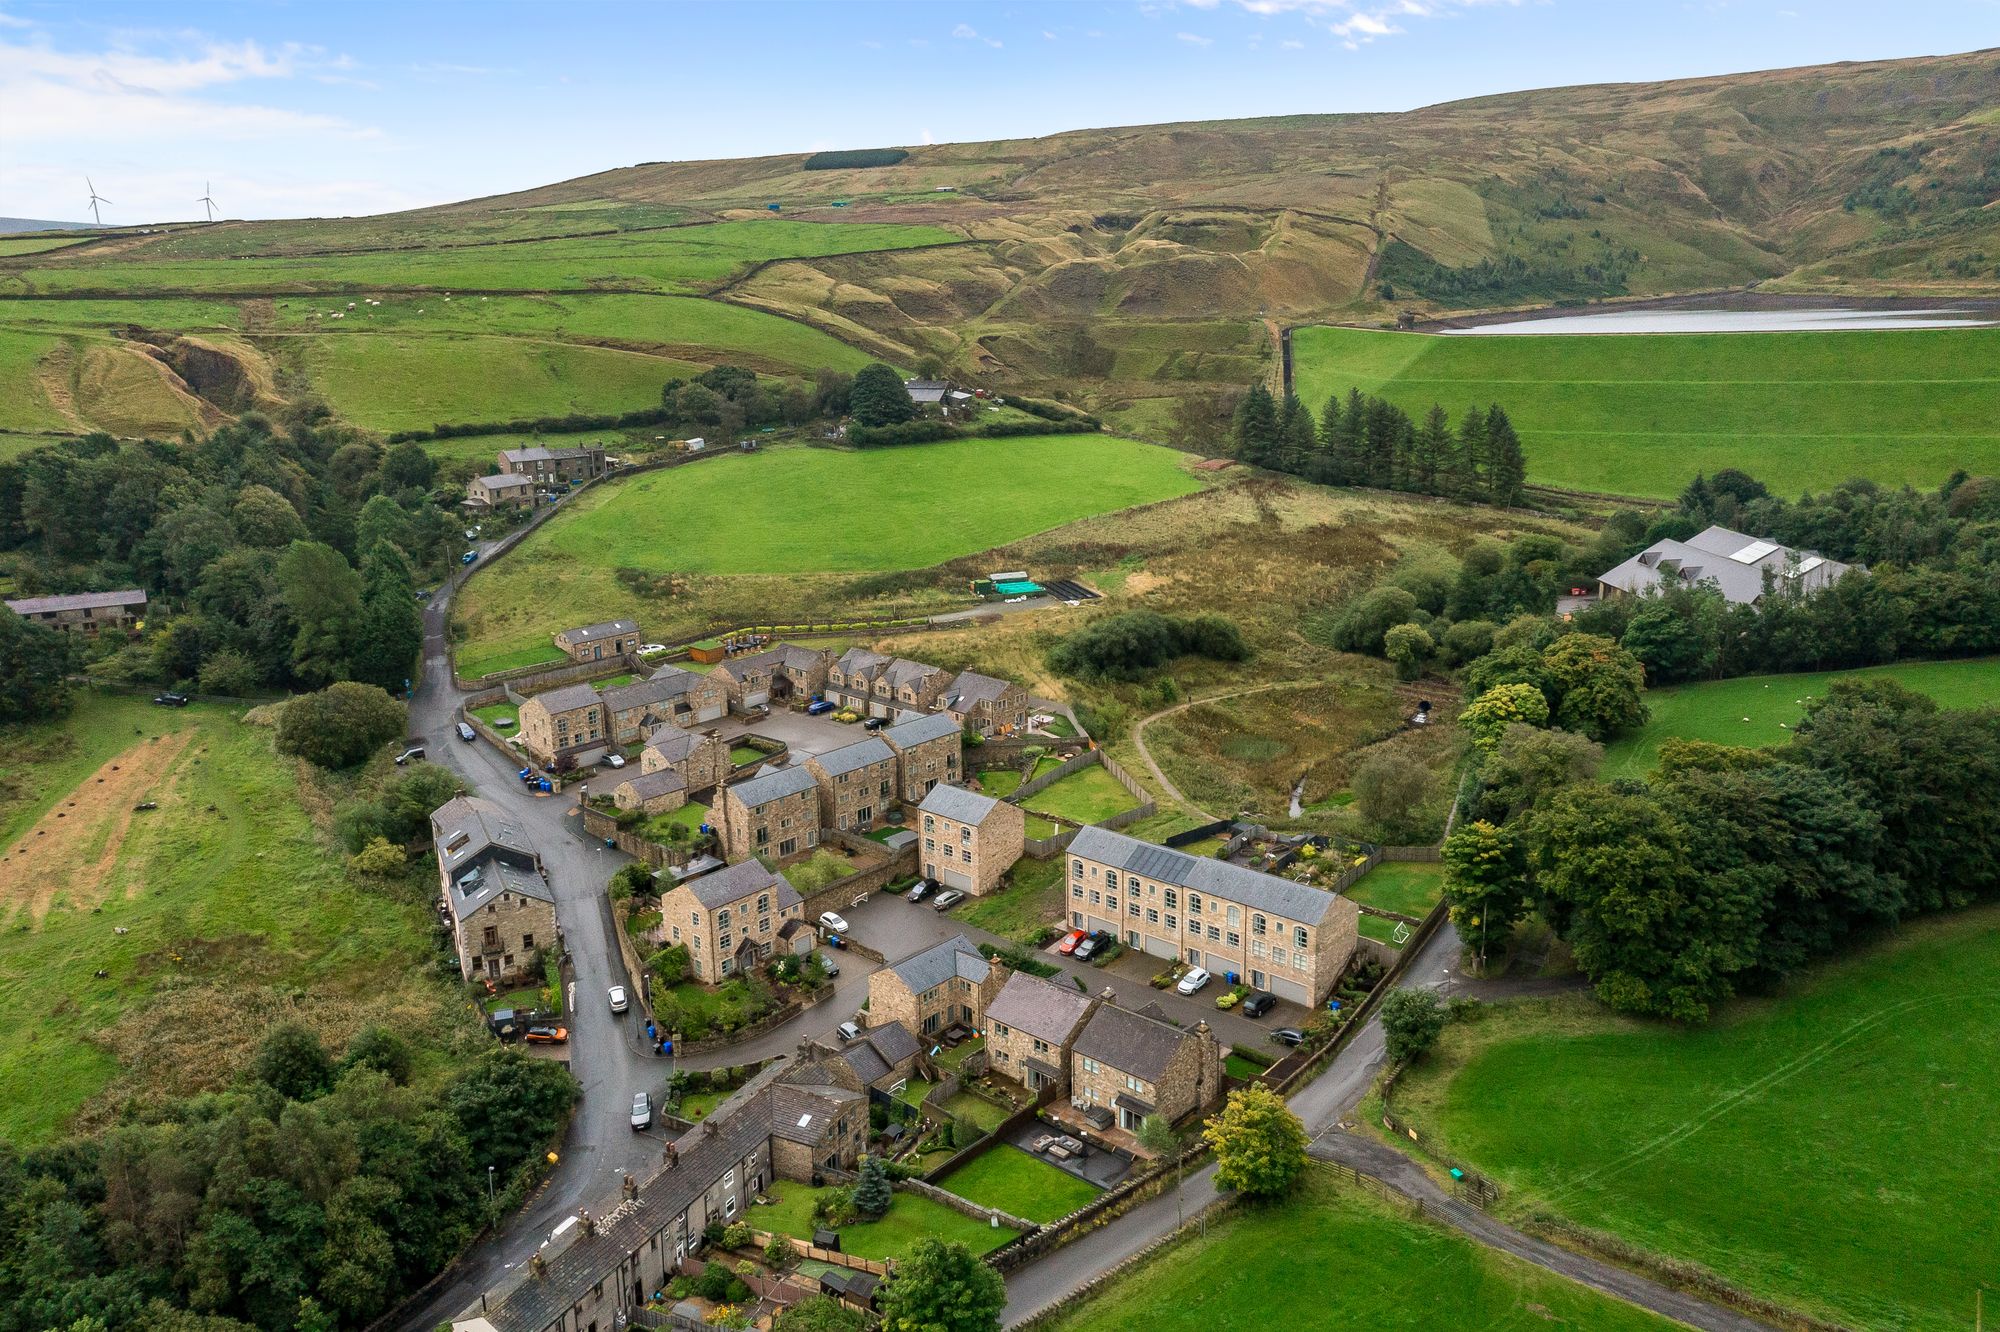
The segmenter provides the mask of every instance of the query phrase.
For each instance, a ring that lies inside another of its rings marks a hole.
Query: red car
[[[1079,929],[1074,929],[1067,933],[1057,946],[1057,950],[1060,954],[1069,955],[1073,953],[1077,946],[1086,936],[1086,931]]]

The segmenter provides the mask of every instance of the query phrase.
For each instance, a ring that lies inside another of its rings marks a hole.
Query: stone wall
[[[896,1181],[894,1188],[926,1198],[967,1216],[982,1221],[997,1217],[1001,1224],[1027,1234],[1040,1229],[1038,1224],[993,1208],[983,1207],[937,1186],[914,1179]]]

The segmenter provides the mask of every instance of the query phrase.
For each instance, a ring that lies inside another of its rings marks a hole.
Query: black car
[[[1257,1018],[1269,1012],[1276,1002],[1275,995],[1262,991],[1253,991],[1241,1004],[1240,1010],[1246,1017]]]
[[[1077,943],[1071,955],[1076,961],[1087,961],[1105,945],[1101,932],[1094,931]]]
[[[864,730],[871,732],[879,732],[885,727],[886,723],[884,719],[880,718],[869,718],[864,723]]]
[[[182,707],[187,706],[191,701],[188,695],[172,691],[168,691],[156,695],[152,700],[154,704],[163,706]]]
[[[1296,1028],[1287,1027],[1273,1030],[1270,1037],[1274,1042],[1284,1045],[1296,1047],[1302,1044],[1306,1038],[1303,1031]]]
[[[920,878],[910,889],[907,895],[907,900],[913,903],[921,902],[933,892],[937,886],[934,881],[927,878]]]

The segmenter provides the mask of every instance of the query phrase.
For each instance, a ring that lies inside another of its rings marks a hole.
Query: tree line
[[[1261,384],[1251,386],[1236,404],[1230,431],[1234,456],[1244,463],[1294,475],[1319,484],[1381,488],[1505,506],[1520,505],[1525,490],[1525,458],[1519,437],[1501,406],[1468,409],[1455,428],[1442,405],[1433,405],[1420,424],[1394,404],[1355,389],[1329,398],[1317,420],[1295,394],[1279,399]]]

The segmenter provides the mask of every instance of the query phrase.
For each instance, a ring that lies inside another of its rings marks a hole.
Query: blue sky
[[[805,4],[763,0],[380,3],[0,0],[0,216],[69,219],[83,217],[86,174],[110,201],[104,220],[124,223],[194,217],[205,182],[228,217],[372,213],[518,189],[641,161],[1030,136],[1079,127],[1288,113],[1393,110],[1488,93],[1583,82],[1647,80],[1812,63],[1963,51],[2000,43],[2000,0],[1693,0],[1065,0],[1059,3],[970,3],[959,0]]]

